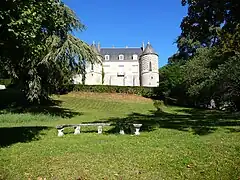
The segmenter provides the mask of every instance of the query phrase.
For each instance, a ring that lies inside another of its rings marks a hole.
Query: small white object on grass
[[[74,135],[75,133],[75,135],[80,134],[80,126],[76,126],[75,129]]]
[[[6,86],[4,85],[0,85],[0,90],[2,90],[6,89]]]
[[[62,129],[58,129],[58,136],[60,137],[64,135],[63,131],[64,129],[63,127]]]
[[[103,127],[102,126],[98,126],[98,134],[102,134],[102,129]]]
[[[123,129],[121,129],[120,132],[121,135],[124,135],[125,133]]]
[[[140,135],[140,126],[141,128],[142,124],[133,124],[133,125],[135,128],[135,135]]]

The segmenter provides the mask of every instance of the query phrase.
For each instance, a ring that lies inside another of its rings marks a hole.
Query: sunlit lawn
[[[164,112],[157,112],[151,100],[131,95],[76,93],[71,93],[67,95],[54,96],[55,100],[61,101],[58,107],[45,107],[30,109],[26,109],[24,113],[16,112],[11,113],[3,109],[0,115],[0,133],[1,137],[0,162],[0,179],[35,179],[39,178],[54,179],[149,179],[236,179],[240,179],[240,118],[234,114],[225,114],[213,111],[206,111],[175,107],[163,107]],[[73,135],[73,129],[66,129],[64,137],[58,137],[55,126],[59,124],[68,124],[104,121],[113,123],[120,122],[139,122],[143,124],[141,136],[131,136],[131,134],[119,135],[113,127],[106,127],[102,135],[97,134],[97,127],[83,127],[81,135]]]

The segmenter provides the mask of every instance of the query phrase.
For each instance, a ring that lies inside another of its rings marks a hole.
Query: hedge
[[[155,97],[159,95],[158,87],[150,87],[132,86],[119,86],[101,85],[84,85],[78,84],[80,85],[69,85],[69,86],[62,89],[60,93],[68,92],[73,91],[84,92],[88,92],[107,93],[119,93],[134,94],[150,98]]]

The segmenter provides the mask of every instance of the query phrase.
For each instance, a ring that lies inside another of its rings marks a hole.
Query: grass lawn
[[[2,108],[0,115],[0,179],[18,180],[23,179],[80,179],[97,179],[145,179],[150,180],[171,179],[213,179],[236,180],[240,178],[240,117],[236,114],[226,114],[214,111],[206,111],[186,108],[172,107],[163,107],[163,111],[156,111],[152,100],[132,95],[80,93],[71,93],[66,95],[53,96],[60,106],[35,107],[23,110],[15,110],[9,111]],[[104,128],[104,134],[98,135],[96,127],[83,127],[80,135],[73,135],[73,129],[66,129],[64,137],[57,137],[56,125],[61,124],[88,122],[104,122],[112,123],[123,122],[141,122],[143,125],[140,136],[122,135],[117,134],[114,127]]]

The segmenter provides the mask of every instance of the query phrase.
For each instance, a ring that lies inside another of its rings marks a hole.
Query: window
[[[149,71],[152,71],[152,64],[153,63],[149,62]]]
[[[103,67],[110,67],[110,65],[103,65]]]
[[[105,60],[109,60],[110,58],[110,56],[109,55],[105,55]]]
[[[94,71],[94,65],[95,64],[91,63],[91,71]]]
[[[120,54],[122,55],[119,55],[119,60],[124,60],[124,55]]]
[[[138,55],[136,54],[134,54],[132,58],[134,59],[132,60],[138,60]]]
[[[124,77],[124,74],[117,74],[117,77]]]

